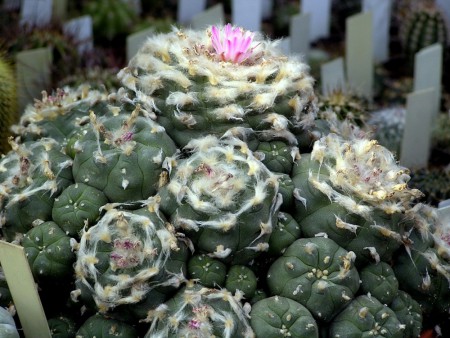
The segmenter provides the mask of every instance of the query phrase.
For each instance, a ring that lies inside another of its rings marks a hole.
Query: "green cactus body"
[[[426,4],[412,12],[406,20],[404,21],[401,33],[403,48],[409,62],[413,65],[415,54],[422,49],[435,43],[439,43],[446,47],[448,38],[447,33],[447,27],[446,20],[442,12],[439,11],[435,5]]]
[[[398,319],[394,312],[389,308],[385,306],[375,298],[362,295],[356,298],[340,313],[336,317],[330,325],[329,333],[330,337],[347,337],[351,338],[362,337],[371,337],[404,338],[405,326]]]
[[[190,278],[193,279],[198,280],[199,283],[207,287],[221,287],[225,285],[226,276],[226,272],[227,268],[225,264],[218,260],[203,254],[191,257],[188,263],[188,273]]]
[[[123,85],[135,93],[141,103],[157,107],[157,121],[165,127],[178,146],[183,147],[192,139],[212,134],[220,137],[231,129],[246,133],[251,129],[257,132],[258,138],[265,141],[280,140],[293,144],[297,142],[295,137],[289,129],[296,126],[301,128],[313,123],[316,110],[313,89],[313,80],[308,73],[308,66],[295,58],[285,58],[272,42],[265,40],[260,36],[255,36],[250,46],[251,55],[241,63],[222,61],[220,52],[215,53],[211,37],[211,28],[206,31],[176,30],[167,34],[150,37],[131,61],[118,75]]]
[[[397,257],[393,267],[401,289],[407,292],[414,297],[414,299],[420,303],[425,313],[430,314],[430,312],[443,313],[447,313],[450,309],[450,292],[449,285],[450,276],[446,268],[447,264],[445,260],[439,255],[440,249],[434,245],[434,241],[430,234],[423,236],[416,229],[409,237],[413,244],[400,252]]]
[[[300,227],[293,217],[289,213],[280,212],[278,215],[278,221],[276,225],[273,230],[269,240],[269,254],[276,256],[283,254],[287,247],[291,245],[293,242],[301,237],[301,231]]]
[[[348,120],[357,125],[358,126],[363,126],[365,122],[367,113],[368,105],[364,98],[348,90],[340,89],[336,89],[328,94],[319,98],[318,108],[323,112],[329,110],[334,112],[339,120]]]
[[[138,105],[129,116],[125,114],[103,119],[97,116],[91,111],[90,118],[93,128],[89,131],[79,140],[79,150],[73,161],[73,171],[75,182],[84,183],[102,191],[111,202],[120,202],[142,200],[155,194],[165,158],[174,154],[176,150],[175,144],[165,132],[163,128],[146,117],[140,116],[141,109]]]
[[[397,296],[391,301],[390,307],[394,312],[401,323],[405,326],[404,337],[420,337],[422,329],[422,310],[418,302],[415,301],[410,295],[403,291],[399,290]]]
[[[264,299],[254,304],[250,314],[252,327],[253,327],[257,338],[301,337],[304,338],[319,338],[318,327],[315,320],[312,316],[308,309],[299,303],[289,298],[278,296],[268,298]]]
[[[75,255],[72,248],[69,237],[59,227],[55,222],[49,221],[36,226],[26,233],[22,241],[23,246],[34,277],[38,281],[53,281],[58,280],[58,282],[72,276],[73,273],[72,266],[75,260]]]
[[[88,319],[79,329],[76,334],[76,338],[90,338],[94,337],[99,338],[137,338],[139,337],[136,329],[130,325],[124,322],[114,319],[108,318],[98,314],[96,314]]]
[[[369,293],[383,304],[390,304],[397,295],[398,293],[399,283],[391,267],[386,262],[380,262],[377,264],[371,264],[361,269],[359,273],[361,278],[361,291],[365,293]]]
[[[292,167],[295,162],[300,159],[300,155],[297,147],[290,147],[281,141],[273,141],[269,142],[261,142],[255,151],[258,154],[262,154],[262,159],[261,160],[267,167],[267,168],[273,172],[279,173],[290,174],[292,170]]]
[[[254,295],[249,301],[250,304],[252,305],[259,301],[264,299],[268,297],[266,292],[262,289],[256,289]]]
[[[11,314],[4,308],[0,307],[0,336],[3,338],[19,338],[20,336],[17,329],[13,318]]]
[[[156,199],[150,199],[148,206],[134,211],[129,211],[110,208],[96,224],[83,233],[78,251],[75,269],[77,284],[80,289],[72,292],[73,296],[81,295],[81,299],[93,299],[99,311],[105,313],[121,305],[133,305],[152,297],[152,290],[158,287],[176,288],[185,274],[186,255],[182,258],[183,262],[178,259],[173,261],[169,259],[173,252],[178,252],[183,244],[179,243],[173,232],[166,227],[164,218],[157,212],[158,206]]]
[[[0,205],[2,209],[3,235],[9,240],[14,240],[16,235],[20,236],[28,231],[36,220],[47,221],[51,220],[52,207],[54,200],[62,190],[73,182],[71,167],[72,160],[58,150],[58,143],[51,139],[42,139],[38,142],[32,142],[21,144],[13,144],[13,151],[0,160],[1,176]]]
[[[0,55],[0,136],[0,154],[6,153],[10,148],[8,141],[8,136],[11,136],[10,127],[15,122],[18,117],[17,104],[18,103],[17,99],[16,82],[14,72],[10,64],[6,61],[4,57]]]
[[[289,298],[294,300],[305,306],[316,318],[326,322],[331,320],[342,308],[352,300],[359,287],[359,275],[354,263],[355,256],[353,252],[347,252],[330,239],[317,237],[309,239],[305,238],[299,239],[289,246],[282,256],[271,265],[267,275],[267,282],[272,294]]]
[[[85,124],[89,122],[89,111],[93,110],[99,115],[105,115],[109,113],[107,97],[107,93],[88,89],[90,88],[86,85],[82,85],[75,89],[69,88],[59,89],[50,95],[43,90],[41,99],[35,101],[34,105],[28,105],[21,117],[19,123],[13,126],[11,129],[25,141],[36,140],[41,138],[50,137],[60,142],[65,143],[71,134]]]
[[[293,210],[294,204],[294,191],[295,187],[290,175],[285,174],[281,174],[278,176],[279,188],[279,193],[281,194],[283,201],[282,205],[280,206],[280,210],[288,212],[292,212],[290,211]]]
[[[227,290],[234,294],[237,290],[241,291],[246,299],[251,299],[255,294],[256,289],[257,285],[257,278],[253,271],[249,268],[245,266],[241,265],[233,265],[228,271],[226,279],[225,286]]]
[[[66,188],[55,200],[52,211],[52,218],[60,227],[65,232],[69,235],[78,237],[79,232],[87,225],[91,225],[97,220],[100,215],[100,208],[109,202],[108,200],[102,191],[84,184],[82,183],[76,183]]]
[[[149,330],[144,338],[167,338],[190,337],[212,337],[235,338],[254,338],[254,333],[248,321],[246,311],[242,306],[240,302],[242,296],[239,292],[233,296],[228,290],[224,289],[220,290],[207,288],[187,281],[187,286],[181,289],[173,298],[149,312],[148,321],[152,322]]]
[[[389,261],[394,251],[403,243],[402,234],[412,226],[405,222],[401,222],[404,210],[409,210],[411,201],[422,195],[417,189],[408,189],[407,184],[409,177],[406,170],[397,165],[391,153],[386,149],[367,139],[356,139],[351,142],[346,141],[334,134],[330,134],[315,143],[311,156],[303,155],[302,160],[294,169],[292,176],[296,189],[296,211],[294,215],[306,237],[312,237],[319,233],[324,233],[345,249],[355,252],[358,264],[380,260]]]
[[[233,264],[245,264],[268,248],[267,242],[275,221],[279,206],[279,200],[277,196],[278,184],[276,177],[259,161],[255,158],[244,142],[233,138],[220,140],[212,136],[194,140],[185,148],[186,151],[192,149],[191,157],[177,159],[170,175],[170,182],[159,192],[161,196],[161,209],[165,214],[172,215],[171,219],[174,226],[188,232],[194,244],[199,251]]]
[[[75,321],[67,317],[63,316],[58,317],[50,318],[48,321],[49,328],[52,336],[52,338],[74,338],[77,331],[77,327]]]

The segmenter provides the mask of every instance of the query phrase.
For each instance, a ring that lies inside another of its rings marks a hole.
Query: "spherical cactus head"
[[[181,289],[173,298],[149,312],[146,321],[151,323],[150,328],[144,338],[163,337],[171,338],[182,337],[204,337],[251,338],[255,337],[248,320],[248,312],[251,310],[241,304],[242,295],[239,291],[234,295],[226,289],[220,289],[207,288],[191,281],[187,281],[186,286]]]
[[[375,298],[363,295],[353,300],[343,311],[338,314],[331,324],[329,331],[331,337],[348,336],[380,336],[394,338],[399,338],[404,337],[405,325],[400,322],[394,312],[388,307],[384,305]]]
[[[297,58],[283,55],[274,42],[264,39],[260,34],[249,32],[239,27],[228,26],[210,27],[203,31],[180,30],[176,29],[170,33],[150,37],[127,66],[118,75],[124,87],[128,88],[141,104],[156,108],[157,121],[165,127],[170,135],[180,147],[184,146],[192,139],[212,134],[220,137],[228,131],[235,128],[256,133],[261,140],[282,140],[293,145],[298,142],[291,130],[296,127],[300,129],[314,123],[316,109],[316,100],[313,89],[313,80],[308,71],[308,66]]]
[[[177,288],[180,282],[184,278],[186,257],[181,261],[171,261],[172,252],[177,252],[182,244],[178,242],[171,226],[166,225],[166,221],[157,211],[157,201],[151,200],[147,207],[131,211],[110,208],[96,224],[83,233],[78,250],[75,268],[77,284],[80,288],[82,299],[93,299],[99,311],[104,313],[122,305],[137,304],[152,296],[152,290],[159,287]]]
[[[253,155],[244,142],[234,138],[220,140],[212,136],[194,140],[183,150],[190,151],[189,157],[176,159],[171,171],[169,183],[160,190],[162,211],[171,216],[171,220],[175,227],[187,231],[198,251],[225,261],[240,264],[246,263],[268,248],[267,242],[276,218],[280,203],[277,178],[258,160]]]
[[[133,111],[129,111],[123,106],[109,106],[110,111],[115,112],[115,116],[97,116],[92,109],[89,113],[90,128],[78,141],[78,151],[75,155],[73,163],[73,172],[75,182],[86,184],[102,191],[110,202],[117,202],[134,201],[147,198],[156,193],[165,158],[173,155],[176,151],[176,146],[163,128],[152,120],[144,109],[139,105],[134,106],[130,105]]]
[[[265,337],[269,338],[284,337],[294,337],[319,338],[318,326],[315,320],[307,308],[295,301],[289,298],[278,296],[273,296],[259,301],[252,305],[252,310],[250,314],[252,327],[254,328],[257,337]]]
[[[267,282],[272,295],[287,297],[306,306],[316,319],[328,322],[346,305],[353,299],[359,288],[359,275],[354,265],[355,253],[346,251],[330,239],[317,237],[317,238],[300,238],[287,248],[283,255],[272,264],[267,274]],[[328,304],[325,308],[322,304]]]
[[[410,178],[408,170],[397,165],[395,158],[387,149],[379,145],[373,140],[357,138],[350,141],[334,134],[330,134],[316,142],[310,156],[304,155],[298,166],[294,167],[293,180],[297,190],[294,218],[298,221],[305,236],[310,237],[324,233],[347,250],[355,252],[358,265],[381,260],[389,261],[396,249],[403,245],[403,234],[407,237],[407,233],[412,226],[407,221],[403,222],[405,211],[411,210],[413,201],[423,194],[416,189],[410,189],[407,184]]]

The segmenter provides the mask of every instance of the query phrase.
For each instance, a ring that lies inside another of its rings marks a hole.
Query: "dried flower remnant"
[[[239,27],[232,27],[231,24],[227,24],[221,31],[216,26],[212,26],[212,32],[211,41],[217,55],[220,59],[222,61],[237,63],[241,63],[250,57],[253,51],[251,47],[254,34]]]

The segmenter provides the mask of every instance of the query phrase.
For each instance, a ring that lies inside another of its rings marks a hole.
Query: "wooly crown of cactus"
[[[348,120],[341,121],[331,107],[317,115],[318,107],[307,65],[298,58],[281,55],[274,42],[230,25],[200,31],[178,30],[150,37],[129,65],[117,74],[124,86],[111,94],[85,88],[59,90],[29,106],[13,130],[12,150],[0,160],[1,236],[25,247],[48,317],[70,317],[79,337],[101,336],[144,337],[344,337],[349,331],[356,337],[373,336],[396,337],[418,337],[423,329],[446,322],[450,307],[450,234],[433,208],[414,202],[422,193],[408,187],[409,171],[397,164],[393,155],[385,148],[368,139]]]

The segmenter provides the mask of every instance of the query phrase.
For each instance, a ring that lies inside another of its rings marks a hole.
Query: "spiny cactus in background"
[[[8,137],[11,136],[10,128],[13,123],[17,122],[19,115],[17,110],[18,100],[17,102],[16,82],[15,75],[12,67],[3,56],[0,55],[0,154],[6,153],[10,148],[8,141]]]
[[[210,134],[221,136],[231,129],[248,133],[252,131],[256,132],[258,139],[265,141],[279,139],[288,144],[294,144],[298,142],[293,132],[307,127],[313,123],[316,111],[316,98],[313,91],[314,80],[308,74],[308,66],[294,57],[288,58],[282,55],[273,42],[264,39],[258,35],[228,25],[222,30],[214,27],[202,32],[176,30],[168,34],[150,37],[129,64],[118,75],[124,86],[130,90],[137,101],[146,106],[155,107],[158,123],[162,124],[180,147],[184,146],[192,139]],[[308,146],[313,137],[307,140]]]
[[[97,1],[86,1],[82,10],[84,14],[91,15],[93,22],[93,28],[96,39],[111,41],[119,36],[123,36],[129,33],[133,25],[137,19],[137,15],[126,1],[118,0],[101,0]]]
[[[400,153],[404,127],[405,123],[406,109],[400,105],[396,107],[393,107],[375,111],[371,113],[367,123],[368,127],[373,130],[373,138],[377,140],[379,144],[385,147],[395,154],[397,158],[400,158]]]
[[[186,281],[186,286],[181,289],[172,299],[149,312],[147,319],[151,324],[150,328],[145,337],[148,338],[204,337],[243,338],[250,338],[254,337],[254,333],[248,321],[248,313],[249,309],[241,304],[242,294],[238,291],[234,295],[226,289],[212,289],[197,285],[191,281]]]
[[[350,90],[340,89],[333,89],[330,93],[320,96],[318,106],[321,112],[322,111],[330,110],[334,112],[339,120],[343,120],[347,119],[353,123],[360,127],[363,126],[367,119],[368,112],[368,101]]]
[[[439,203],[445,200],[450,199],[450,170],[446,170],[445,168],[430,168],[428,169],[419,169],[411,171],[411,180],[409,183],[410,186],[420,190],[424,193],[423,201],[434,206],[438,206]]]
[[[428,0],[423,2],[418,6],[414,6],[414,8],[405,19],[402,23],[401,32],[400,31],[403,50],[407,59],[411,66],[413,66],[415,54],[422,49],[435,43],[439,43],[443,46],[447,45],[448,38],[447,34],[447,23],[444,15],[433,1]]]
[[[444,113],[440,114],[435,122],[434,127],[432,133],[432,147],[437,150],[450,157],[450,116],[450,110],[448,113]],[[450,158],[449,159],[450,164]]]

